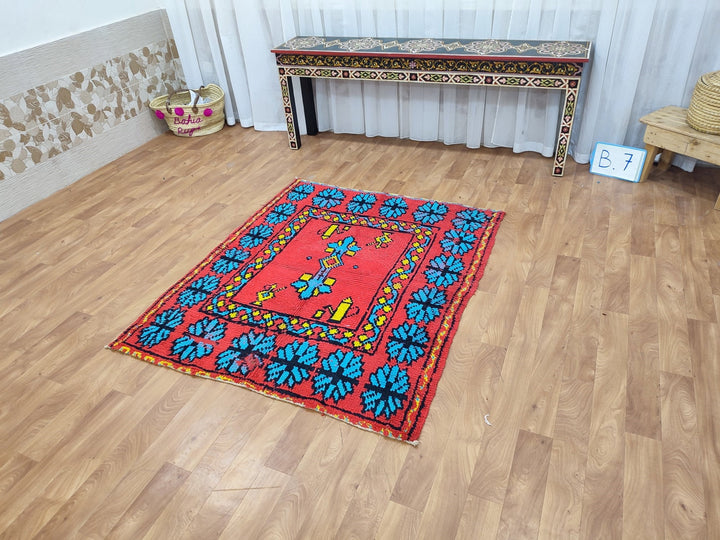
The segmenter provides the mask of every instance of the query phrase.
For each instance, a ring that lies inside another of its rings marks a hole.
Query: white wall
[[[161,8],[171,0],[121,0],[117,1],[97,0],[0,0],[0,56],[2,56],[56,40]]]

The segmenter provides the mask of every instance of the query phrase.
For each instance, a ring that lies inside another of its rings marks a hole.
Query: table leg
[[[675,154],[675,153],[665,149],[662,152],[662,153],[658,167],[660,171],[666,171],[670,168],[672,160]]]
[[[565,97],[562,109],[562,116],[559,129],[555,154],[553,172],[553,176],[563,176],[567,153],[571,135],[578,92],[578,88],[569,88],[565,90]]]
[[[300,77],[300,86],[302,97],[307,134],[312,136],[318,133],[316,110],[314,100],[314,95],[312,83],[312,79],[308,77]]]
[[[295,102],[291,77],[285,74],[285,69],[279,68],[279,74],[283,103],[287,127],[289,145],[291,149],[298,150],[301,146],[300,134],[297,128],[297,116]]]
[[[640,182],[646,181],[649,175],[656,156],[662,150],[658,147],[653,145],[646,144],[646,149],[647,153],[644,165],[639,181]]]

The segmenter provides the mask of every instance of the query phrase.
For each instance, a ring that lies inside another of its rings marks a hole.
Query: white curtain
[[[587,163],[596,141],[643,147],[641,116],[666,105],[687,106],[699,75],[720,69],[720,2],[713,0],[166,0],[168,13],[188,84],[192,87],[213,82],[225,88],[227,121],[262,130],[285,130],[276,65],[270,49],[297,35],[397,37],[532,39],[593,41],[592,61],[584,76],[569,153],[578,163]],[[466,144],[469,148],[501,146],[553,156],[561,102],[559,91],[319,80],[314,81],[319,130]],[[695,162],[687,158],[677,158],[675,163],[689,170]],[[300,110],[300,131],[304,134],[301,99],[295,98]]]

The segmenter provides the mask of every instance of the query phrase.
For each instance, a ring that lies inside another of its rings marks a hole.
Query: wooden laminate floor
[[[235,127],[202,139],[159,138],[0,224],[0,533],[5,538],[210,538],[567,539],[720,538],[720,212],[711,208],[720,189],[719,169],[699,169],[692,175],[673,168],[640,185],[592,175],[571,161],[563,178],[550,177],[551,160],[532,153],[328,134],[306,139],[302,151],[289,151],[284,133],[262,133]],[[507,211],[487,270],[463,317],[418,448],[351,427],[333,419],[229,385],[191,377],[104,349],[142,310],[295,176],[344,186],[461,203]]]

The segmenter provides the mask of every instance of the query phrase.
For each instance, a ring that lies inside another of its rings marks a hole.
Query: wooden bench
[[[368,81],[381,81],[545,89],[558,90],[564,93],[552,174],[556,176],[563,175],[576,107],[583,66],[589,61],[591,43],[586,41],[545,41],[488,39],[484,40],[298,36],[273,49],[278,68],[290,148],[297,150],[301,145],[291,76],[299,77],[308,135],[318,134],[311,78],[321,78]]]
[[[669,168],[673,157],[676,153],[704,161],[716,165],[720,165],[720,135],[714,135],[700,132],[692,128],[686,121],[687,109],[675,106],[668,106],[640,118],[640,122],[647,125],[644,137],[647,151],[647,155],[640,181],[647,180],[656,156],[660,154],[659,170],[664,171]],[[720,210],[720,195],[714,206],[715,210]]]

